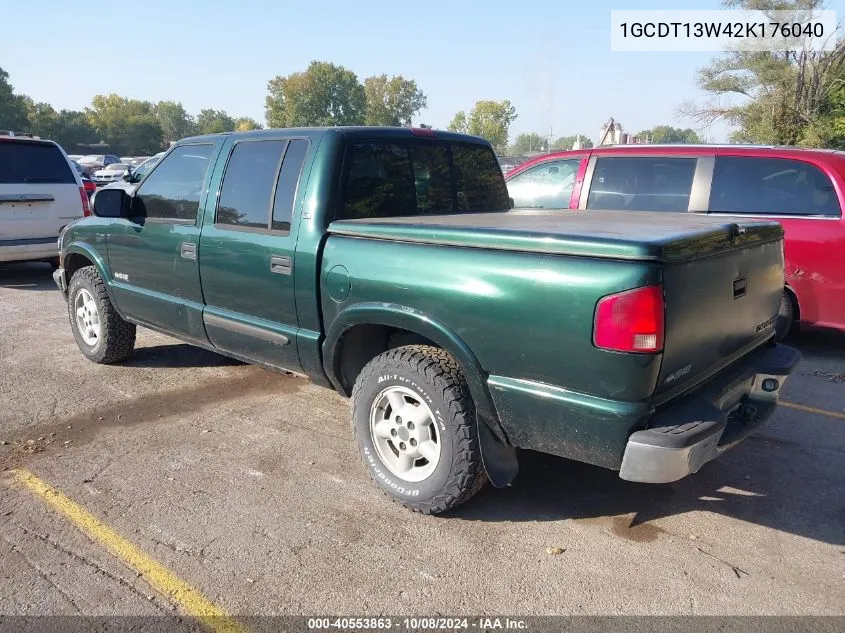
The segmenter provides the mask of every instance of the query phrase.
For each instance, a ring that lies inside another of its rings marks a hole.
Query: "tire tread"
[[[71,326],[75,330],[75,316],[71,289],[83,279],[90,287],[101,312],[101,333],[102,341],[94,354],[83,352],[89,360],[101,364],[111,364],[119,362],[129,357],[134,350],[136,339],[136,325],[125,321],[117,312],[111,302],[105,283],[94,266],[90,265],[81,268],[76,271],[69,283],[68,302],[68,310]]]
[[[475,408],[462,372],[456,360],[446,350],[428,345],[409,345],[388,350],[371,360],[360,373],[354,385],[352,397],[354,422],[358,406],[369,407],[369,403],[362,403],[359,395],[364,386],[378,374],[395,367],[407,367],[425,377],[429,384],[435,386],[435,393],[439,392],[446,406],[446,423],[456,440],[455,456],[450,477],[444,485],[441,493],[423,501],[409,501],[403,498],[397,498],[379,486],[385,495],[395,502],[414,511],[426,514],[437,514],[454,508],[466,502],[483,488],[488,479],[482,463],[475,417]],[[372,472],[367,468],[373,480]]]

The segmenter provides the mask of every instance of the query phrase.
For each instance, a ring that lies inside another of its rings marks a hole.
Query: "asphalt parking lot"
[[[283,614],[681,614],[845,614],[845,337],[828,333],[802,333],[790,341],[804,352],[804,361],[786,386],[785,402],[769,426],[692,477],[664,487],[621,482],[613,472],[540,454],[522,453],[520,478],[507,490],[488,489],[447,518],[415,515],[389,502],[369,481],[350,432],[348,401],[301,378],[271,374],[141,329],[135,357],[120,366],[97,366],[84,359],[73,341],[63,301],[44,264],[0,265],[0,614],[138,615],[180,613],[202,598],[230,615]]]

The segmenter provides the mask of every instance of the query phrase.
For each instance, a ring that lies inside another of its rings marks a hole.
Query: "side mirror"
[[[123,181],[131,183],[134,182],[133,177],[133,172],[130,168],[123,174],[122,179]]]
[[[95,216],[105,218],[118,218],[127,217],[131,199],[123,189],[116,188],[114,189],[101,189],[95,192],[91,202],[92,211]]]

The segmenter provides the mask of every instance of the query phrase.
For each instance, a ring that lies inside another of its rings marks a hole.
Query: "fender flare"
[[[342,311],[332,322],[327,329],[322,348],[324,371],[334,387],[341,393],[348,396],[349,391],[342,381],[340,374],[339,352],[345,332],[358,325],[380,325],[402,329],[423,336],[451,354],[462,369],[475,405],[482,457],[489,478],[495,487],[503,487],[512,482],[518,471],[515,447],[511,445],[501,424],[486,381],[486,373],[477,358],[465,342],[450,328],[435,318],[419,310],[398,304],[388,303],[365,302],[356,304]]]
[[[74,242],[65,247],[62,260],[66,260],[71,255],[81,255],[93,263],[99,274],[103,280],[107,285],[111,285],[107,271],[107,267],[101,255],[87,244],[80,242]],[[66,278],[66,284],[69,284],[70,280]]]

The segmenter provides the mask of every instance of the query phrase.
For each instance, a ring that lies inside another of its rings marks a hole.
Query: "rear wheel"
[[[133,352],[136,335],[136,326],[124,320],[116,311],[111,302],[104,282],[93,266],[86,266],[76,271],[71,278],[68,288],[68,312],[74,337],[82,353],[91,361],[102,364],[108,364],[118,362],[128,357]]]
[[[481,459],[474,406],[461,371],[455,360],[443,349],[422,345],[411,345],[388,350],[370,361],[356,380],[353,396],[353,427],[364,461],[373,479],[388,496],[410,509],[428,514],[444,512],[466,502],[482,488],[487,479]]]
[[[780,308],[776,318],[775,331],[775,340],[778,342],[784,339],[794,326],[796,313],[794,300],[788,290],[784,290]]]

